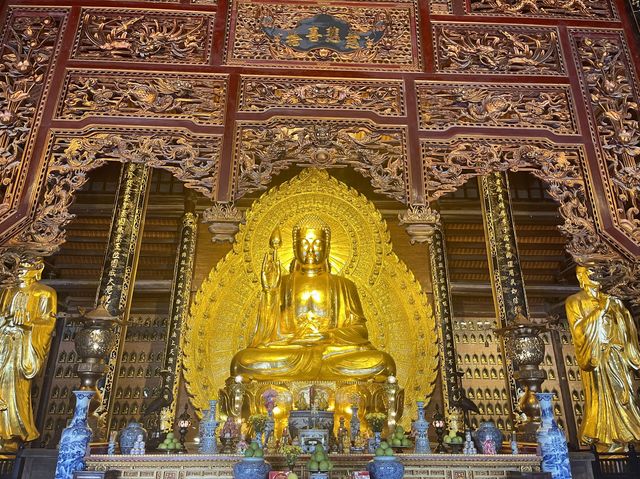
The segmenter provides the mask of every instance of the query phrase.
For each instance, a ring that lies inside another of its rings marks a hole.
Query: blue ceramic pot
[[[369,462],[367,467],[372,479],[402,479],[404,474],[404,466],[393,456],[376,456],[373,460]]]
[[[270,464],[262,458],[255,458],[252,457],[248,458],[244,458],[233,466],[233,473],[234,479],[266,479],[271,468]]]
[[[137,439],[138,435],[142,435],[144,441],[146,442],[147,438],[147,434],[145,429],[141,425],[135,421],[130,421],[128,425],[121,431],[119,440],[120,446],[120,450],[121,454],[130,454],[131,451]]]
[[[486,440],[488,439],[493,442],[496,452],[499,452],[502,444],[503,435],[493,422],[494,421],[486,421],[481,423],[475,435],[476,448],[484,454],[488,453],[489,451],[485,452],[483,446]]]

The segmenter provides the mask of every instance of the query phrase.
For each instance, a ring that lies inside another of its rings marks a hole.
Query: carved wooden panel
[[[621,32],[608,32],[572,31],[575,60],[580,72],[580,77],[584,92],[584,100],[591,112],[591,132],[594,144],[598,146],[598,170],[592,171],[592,175],[605,177],[607,186],[601,197],[606,198],[614,224],[623,234],[637,246],[640,246],[640,200],[637,195],[640,184],[640,165],[638,161],[640,154],[640,112],[638,108],[639,95],[632,61],[626,49]]]
[[[565,71],[558,40],[558,31],[554,28],[526,28],[514,26],[489,26],[434,23],[432,27],[435,55],[436,70],[440,72],[534,75],[564,75]]]
[[[152,12],[142,9],[106,9],[84,8],[82,12],[81,25],[75,40],[72,58],[99,61],[128,61],[162,63],[206,64],[211,48],[211,32],[214,14],[162,11]]]
[[[405,93],[403,81],[397,80],[382,81],[360,80],[345,80],[314,78],[298,78],[247,76],[242,76],[241,80],[239,112],[261,112],[273,109],[319,109],[369,111],[382,116],[405,116]]]
[[[470,12],[476,14],[503,16],[555,17],[574,18],[583,18],[591,20],[610,20],[618,17],[615,6],[608,0],[520,0],[513,2],[502,0],[470,0]]]
[[[79,120],[90,117],[126,117],[180,119],[190,120],[199,125],[222,125],[227,93],[226,75],[211,75],[134,72],[73,69],[67,72],[56,112],[56,119]]]
[[[370,2],[362,6],[351,3],[335,1],[299,2],[278,4],[266,1],[237,0],[233,2],[226,57],[228,65],[243,65],[297,68],[308,68],[311,64],[317,67],[321,64],[350,70],[379,69],[402,71],[420,71],[422,62],[417,39],[416,8],[414,1],[380,2]]]
[[[416,85],[421,129],[428,130],[443,130],[456,126],[498,127],[548,130],[558,134],[577,134],[579,130],[569,86],[547,85],[507,84],[442,83],[417,81]]]
[[[236,146],[237,158],[236,167],[235,198],[241,197],[249,191],[265,190],[274,175],[294,164],[328,168],[339,166],[349,166],[370,179],[375,191],[386,195],[403,203],[407,203],[406,128],[381,125],[368,121],[316,121],[309,119],[288,120],[283,118],[276,118],[265,123],[249,122],[238,122],[236,134]]]
[[[61,37],[65,27],[68,11],[59,9],[43,9],[13,8],[7,12],[7,20],[2,34],[0,78],[0,221],[5,218],[16,206],[27,180],[27,169],[33,153],[32,147],[36,132],[42,119],[44,105],[42,101],[50,87],[52,66],[59,51]]]

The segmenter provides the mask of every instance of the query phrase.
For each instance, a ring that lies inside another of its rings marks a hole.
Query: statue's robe
[[[30,441],[40,437],[34,422],[31,400],[31,381],[41,369],[46,359],[55,323],[55,297],[51,295],[51,289],[35,283],[20,293],[27,296],[25,308],[33,314],[37,313],[39,317],[32,318],[30,327],[12,325],[6,314],[9,310],[10,305],[19,288],[10,288],[0,292],[0,438],[5,441],[21,440]]]
[[[632,317],[621,301],[613,297],[610,298],[610,307],[605,312],[597,301],[581,291],[567,299],[566,308],[585,393],[585,408],[581,430],[581,437],[584,442],[604,445],[598,449],[604,449],[611,445],[640,441],[640,411],[635,395],[631,369],[640,369],[640,349],[638,343],[638,333]]]
[[[304,281],[303,274],[295,271],[282,277],[279,289],[262,293],[256,327],[249,347],[237,353],[232,362],[232,375],[240,374],[255,379],[369,379],[377,376],[385,378],[395,374],[395,363],[387,353],[379,351],[369,342],[365,318],[355,284],[347,278],[326,273],[316,280],[318,284],[322,283],[322,300],[298,304],[300,283]],[[306,322],[300,311],[312,311],[312,318]]]

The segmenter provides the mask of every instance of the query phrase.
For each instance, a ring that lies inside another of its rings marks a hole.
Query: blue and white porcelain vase
[[[554,418],[552,401],[553,397],[553,393],[535,393],[536,398],[539,402],[541,414],[541,423],[536,433],[537,440],[542,458],[542,471],[551,473],[552,479],[571,479],[571,473],[567,443],[565,435],[558,425]]]
[[[372,479],[402,479],[404,474],[404,466],[399,462],[395,456],[376,456],[373,460],[368,463],[367,469],[369,472]]]
[[[199,424],[199,433],[200,441],[199,452],[203,454],[217,454],[217,444],[216,431],[219,424],[216,418],[216,412],[217,400],[209,400],[209,408]]]
[[[351,405],[352,413],[350,423],[350,439],[353,444],[360,433],[360,421],[358,415],[359,405]]]
[[[262,458],[248,457],[249,458],[244,458],[233,466],[233,475],[234,479],[266,479],[271,469],[271,464]]]
[[[145,429],[137,422],[132,420],[128,424],[120,433],[119,441],[121,454],[127,455],[130,454],[139,435],[142,435],[144,441],[146,442],[147,438],[147,433]]]
[[[475,434],[475,438],[476,446],[482,454],[494,454],[501,449],[503,439],[503,435],[499,429],[495,425],[493,421],[485,421],[480,423],[480,425]],[[491,447],[484,447],[490,444],[494,445]]]
[[[60,442],[55,474],[55,479],[72,479],[74,472],[84,470],[85,466],[85,460],[92,435],[92,430],[87,424],[87,419],[89,406],[92,396],[96,393],[93,391],[73,391],[76,398],[74,413],[73,417],[68,427],[63,430]]]
[[[429,422],[425,419],[424,408],[424,401],[417,401],[417,407],[418,419],[414,423],[415,435],[416,433],[415,442],[415,454],[431,454],[430,444],[428,438],[428,434]]]
[[[368,445],[368,452],[372,454],[375,453],[376,450],[380,445],[382,441],[381,436],[381,432],[379,431],[374,431],[374,436],[373,438],[369,438]]]

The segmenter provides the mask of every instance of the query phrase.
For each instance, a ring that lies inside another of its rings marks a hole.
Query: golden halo
[[[217,396],[229,374],[229,367],[234,354],[248,345],[255,327],[260,291],[259,277],[264,256],[269,250],[269,240],[276,226],[281,229],[282,243],[278,251],[284,274],[293,258],[291,231],[302,218],[314,212],[331,230],[330,262],[334,273],[345,275],[356,284],[361,297],[371,341],[376,348],[390,353],[396,362],[399,385],[405,389],[406,406],[412,407],[416,400],[432,395],[438,362],[437,336],[433,314],[427,298],[412,274],[393,252],[386,224],[373,204],[362,195],[330,176],[325,170],[306,169],[296,177],[269,191],[256,200],[246,215],[246,224],[241,226],[232,251],[213,269],[196,294],[184,338],[184,376],[196,410],[206,409],[208,400]]]

